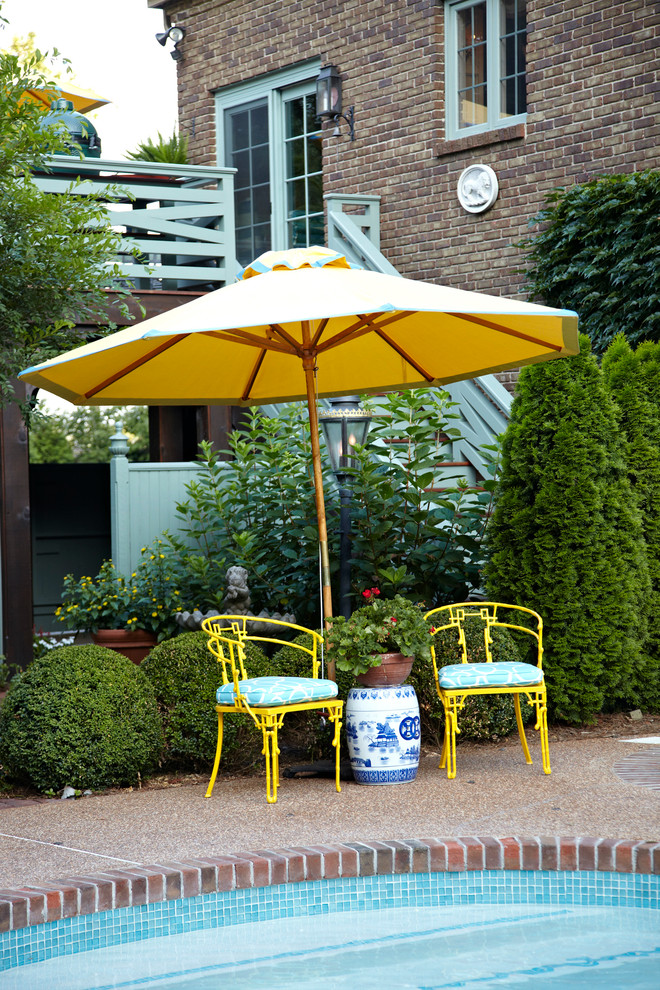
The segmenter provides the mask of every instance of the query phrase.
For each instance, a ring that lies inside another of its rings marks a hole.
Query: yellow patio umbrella
[[[578,353],[576,313],[354,268],[343,256],[323,247],[266,253],[245,269],[238,281],[160,315],[24,371],[20,378],[76,404],[144,404],[255,405],[306,398],[309,411],[322,570],[323,604],[326,618],[332,615],[329,564],[317,416],[317,397],[361,393],[374,393],[423,385],[438,385]]]
[[[27,89],[23,96],[50,109],[52,102],[61,98],[73,102],[73,109],[81,113],[86,113],[112,102],[90,90],[79,88],[70,83],[60,86],[55,83],[51,87]]]

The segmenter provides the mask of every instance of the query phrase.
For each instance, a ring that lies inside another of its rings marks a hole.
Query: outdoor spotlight
[[[350,107],[346,114],[342,113],[342,79],[337,67],[333,65],[326,65],[321,70],[316,80],[316,114],[318,118],[332,120],[335,124],[334,136],[339,136],[339,120],[343,119],[348,123],[351,142],[355,139],[354,128],[354,106]]]
[[[178,44],[184,39],[187,30],[181,26],[173,25],[166,32],[156,33],[156,39],[161,46],[165,46],[168,39],[172,41],[174,48],[171,54],[172,58],[177,61],[181,60],[183,56],[178,50]]]

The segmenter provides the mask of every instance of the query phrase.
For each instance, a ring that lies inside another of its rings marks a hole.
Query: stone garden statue
[[[181,628],[187,631],[200,630],[203,619],[220,615],[244,615],[255,617],[249,609],[251,598],[247,582],[248,574],[247,570],[241,566],[235,565],[228,569],[226,577],[226,588],[220,611],[210,610],[204,614],[199,609],[192,612],[184,611],[176,613],[176,621]],[[292,623],[296,622],[295,616],[291,614],[270,613],[263,609],[256,617],[262,619],[267,618]],[[260,625],[261,634],[268,635],[268,628]],[[272,634],[277,633],[277,627],[273,627]]]

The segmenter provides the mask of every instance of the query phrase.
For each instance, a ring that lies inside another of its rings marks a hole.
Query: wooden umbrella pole
[[[314,380],[315,358],[313,354],[306,353],[303,358],[311,436],[312,456],[321,561],[322,593],[326,630],[328,626],[328,619],[333,616],[332,605],[329,558],[325,507],[321,461],[317,407]],[[330,660],[327,665],[327,677],[336,681],[335,663]],[[308,345],[310,338],[309,323],[303,322],[303,345]]]

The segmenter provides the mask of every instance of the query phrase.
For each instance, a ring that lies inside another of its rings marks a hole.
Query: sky
[[[147,8],[147,0],[113,0],[112,4],[102,5],[96,0],[0,0],[0,14],[10,23],[0,26],[0,48],[9,49],[14,36],[25,37],[31,32],[35,32],[35,44],[41,52],[56,49],[70,61],[73,75],[69,77],[77,86],[94,91],[112,102],[89,114],[102,141],[102,158],[110,160],[123,159],[126,152],[135,150],[140,142],[157,136],[157,132],[168,138],[173,132],[177,117],[176,92],[176,64],[170,55],[171,44],[161,47],[154,36],[164,30],[163,11]],[[40,396],[51,411],[72,411],[73,405],[42,390]]]
[[[70,60],[74,75],[69,78],[79,87],[92,90],[112,102],[89,115],[101,138],[103,159],[121,159],[147,138],[156,138],[158,131],[170,138],[176,123],[176,64],[170,55],[171,43],[164,48],[156,42],[155,34],[164,30],[162,10],[147,8],[147,0],[112,0],[111,4],[101,4],[96,0],[0,0],[0,13],[10,23],[0,26],[0,48],[8,49],[14,36],[26,37],[33,30],[37,47],[42,51],[56,48]]]

